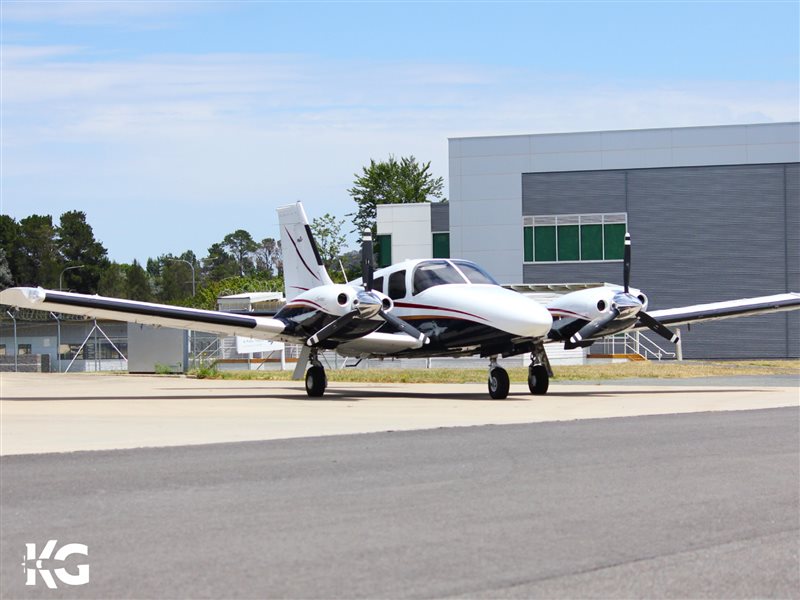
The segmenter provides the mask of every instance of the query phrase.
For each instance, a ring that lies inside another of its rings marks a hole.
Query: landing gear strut
[[[305,382],[306,392],[309,397],[322,397],[327,386],[327,379],[324,368],[318,359],[318,355],[316,349],[312,349],[310,355],[309,360],[312,366],[306,371]]]
[[[497,357],[495,356],[490,358],[490,367],[488,381],[488,388],[491,398],[496,399],[505,399],[508,394],[510,386],[510,382],[508,374],[506,370],[497,364]]]

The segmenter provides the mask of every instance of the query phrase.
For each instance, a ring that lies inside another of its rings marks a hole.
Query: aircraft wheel
[[[546,394],[549,387],[549,376],[546,368],[542,365],[533,365],[529,367],[528,380],[528,384],[530,391],[533,395],[542,395]]]
[[[490,370],[488,382],[488,387],[491,398],[496,399],[505,399],[508,394],[510,386],[510,382],[508,374],[506,370],[500,367],[495,367]]]
[[[323,366],[312,366],[307,370],[305,382],[306,390],[309,397],[320,397],[324,394],[327,384],[327,380]]]

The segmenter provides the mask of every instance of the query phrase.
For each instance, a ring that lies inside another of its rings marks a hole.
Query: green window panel
[[[534,238],[535,262],[552,262],[556,261],[556,230],[555,226],[541,226],[535,227]]]
[[[533,262],[534,258],[533,227],[524,227],[524,262]]]
[[[392,264],[391,235],[376,235],[377,265],[380,268],[388,266]]]
[[[450,256],[449,233],[433,233],[433,258],[449,258]]]
[[[558,261],[576,261],[580,259],[579,246],[579,225],[558,225]]]
[[[604,241],[605,249],[604,260],[618,260],[623,259],[624,253],[624,238],[626,230],[626,225],[621,223],[619,224],[608,224],[604,225]]]
[[[581,260],[603,260],[603,238],[602,225],[599,224],[581,225]]]

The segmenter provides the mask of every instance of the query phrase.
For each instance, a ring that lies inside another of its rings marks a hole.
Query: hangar
[[[449,200],[446,204],[407,208],[386,206],[378,211],[378,245],[382,261],[434,255],[466,258],[485,266],[503,285],[566,282],[622,282],[622,237],[627,229],[633,238],[632,285],[648,294],[653,309],[800,290],[800,122],[786,123],[454,138],[449,139]],[[800,358],[800,314],[793,312],[698,325],[683,334],[685,358]]]

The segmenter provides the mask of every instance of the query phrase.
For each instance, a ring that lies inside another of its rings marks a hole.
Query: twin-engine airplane
[[[317,397],[324,395],[328,380],[319,358],[320,350],[329,349],[347,357],[421,357],[478,355],[489,358],[488,390],[493,399],[504,399],[509,391],[509,376],[498,364],[498,358],[531,353],[528,382],[532,394],[546,394],[552,372],[544,347],[547,342],[563,342],[567,348],[587,346],[603,336],[646,327],[674,342],[677,338],[667,325],[800,309],[800,294],[793,293],[647,312],[647,298],[639,291],[629,287],[631,254],[629,236],[625,236],[624,287],[581,290],[567,294],[545,307],[534,300],[500,286],[489,274],[471,261],[452,259],[410,260],[372,272],[372,240],[366,235],[362,251],[363,278],[348,284],[333,284],[323,264],[301,203],[278,208],[287,303],[274,317],[250,316],[34,288],[11,288],[0,292],[0,304],[99,318],[303,344],[293,378],[300,379],[304,372],[307,395]]]

